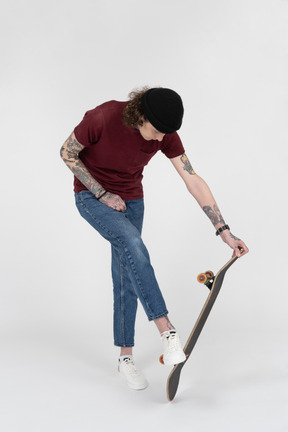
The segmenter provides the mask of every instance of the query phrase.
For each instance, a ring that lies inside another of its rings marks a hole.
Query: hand
[[[126,209],[126,205],[125,203],[120,196],[109,192],[106,192],[104,196],[99,199],[100,202],[111,208],[115,209],[115,210],[124,212]]]
[[[234,250],[233,257],[237,256],[238,258],[243,256],[250,251],[243,241],[234,236],[229,230],[224,230],[220,235],[223,241],[227,244]]]

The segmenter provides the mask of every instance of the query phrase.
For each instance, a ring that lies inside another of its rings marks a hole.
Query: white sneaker
[[[136,368],[133,358],[129,357],[127,357],[121,362],[119,362],[118,369],[121,375],[125,377],[128,385],[130,388],[136,390],[140,390],[144,389],[148,386],[148,382],[141,372],[139,372]]]
[[[171,331],[166,331],[160,335],[164,345],[163,357],[163,361],[165,365],[175,365],[179,363],[183,362],[186,360],[186,356],[181,346],[180,340],[179,336],[175,330],[169,330]]]

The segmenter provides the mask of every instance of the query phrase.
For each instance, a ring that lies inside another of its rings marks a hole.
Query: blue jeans
[[[142,240],[141,235],[144,211],[144,204],[143,199],[125,201],[127,209],[125,212],[119,212],[99,202],[90,191],[83,191],[75,194],[76,205],[82,217],[106,239],[111,243],[112,251],[112,271],[114,302],[114,345],[122,347],[134,347],[135,322],[137,307],[137,298],[141,302],[149,321],[166,316],[168,312],[151,264],[148,252]]]

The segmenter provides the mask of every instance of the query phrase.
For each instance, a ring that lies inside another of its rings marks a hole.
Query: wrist
[[[108,191],[107,191],[103,189],[98,195],[97,197],[96,195],[96,199],[99,200],[105,195]]]
[[[215,233],[217,237],[220,233],[221,235],[224,231],[229,230],[230,232],[230,227],[226,224],[227,225],[223,225],[217,229],[216,233]]]

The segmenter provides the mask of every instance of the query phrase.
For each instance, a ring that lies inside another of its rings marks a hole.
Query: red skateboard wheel
[[[163,357],[163,353],[159,358],[159,362],[163,365],[164,365]]]
[[[197,278],[197,281],[201,283],[205,283],[208,279],[206,274],[204,273],[200,273]]]

